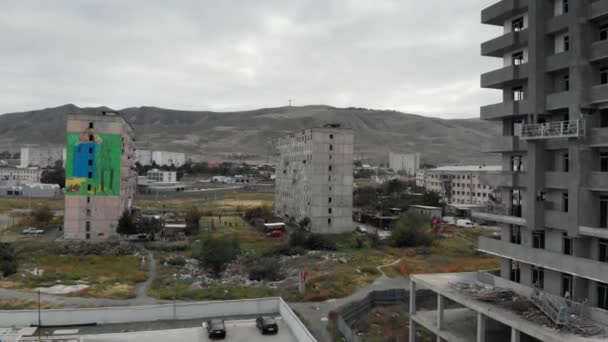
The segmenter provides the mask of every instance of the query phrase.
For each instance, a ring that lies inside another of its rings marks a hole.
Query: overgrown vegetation
[[[17,258],[15,250],[11,244],[5,243],[0,243],[0,278],[9,276],[17,272]]]
[[[390,246],[399,248],[404,247],[409,247],[430,246],[434,240],[434,235],[430,227],[428,220],[424,217],[412,214],[407,214],[399,218],[394,225],[392,235],[389,240]]]
[[[209,235],[201,240],[201,246],[199,254],[195,256],[201,263],[203,265],[208,268],[217,276],[226,268],[227,264],[235,260],[240,252],[240,245],[239,240],[235,237],[214,237]]]

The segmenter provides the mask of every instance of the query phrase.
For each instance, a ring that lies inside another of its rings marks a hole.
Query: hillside
[[[229,157],[238,154],[250,155],[250,159],[266,159],[272,152],[272,140],[290,132],[327,123],[338,122],[355,130],[356,154],[365,158],[386,162],[388,151],[403,152],[421,151],[423,162],[436,164],[459,163],[491,163],[497,161],[497,156],[481,153],[481,145],[500,132],[498,125],[474,119],[446,120],[396,112],[350,108],[345,109],[318,105],[299,107],[280,107],[237,112],[181,111],[150,107],[128,108],[120,110],[136,129],[138,148],[183,151],[209,158]],[[80,108],[71,104],[55,108],[0,115],[0,149],[28,144],[63,144],[65,137],[65,120],[68,113],[74,114],[98,112],[103,108]]]

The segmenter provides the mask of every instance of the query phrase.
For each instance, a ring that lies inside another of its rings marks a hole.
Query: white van
[[[466,228],[470,228],[474,227],[474,225],[472,221],[468,219],[459,219],[456,221],[456,225],[457,227]]]

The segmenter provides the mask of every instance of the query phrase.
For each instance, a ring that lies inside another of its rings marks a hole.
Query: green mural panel
[[[66,153],[66,195],[95,196],[120,196],[121,172],[122,140],[121,134],[97,134],[92,130],[88,129],[82,132],[68,132],[67,136]]]

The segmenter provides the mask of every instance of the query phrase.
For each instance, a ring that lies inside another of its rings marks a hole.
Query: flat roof
[[[426,170],[426,171],[431,172],[435,171],[444,172],[467,172],[490,171],[502,171],[502,166],[498,165],[469,165],[465,166],[444,166]]]
[[[286,224],[282,222],[278,222],[276,223],[264,223],[264,226],[270,227],[277,226],[283,226]]]
[[[441,210],[441,208],[439,207],[430,206],[420,205],[411,205],[409,206],[414,208],[429,209],[437,209]]]

